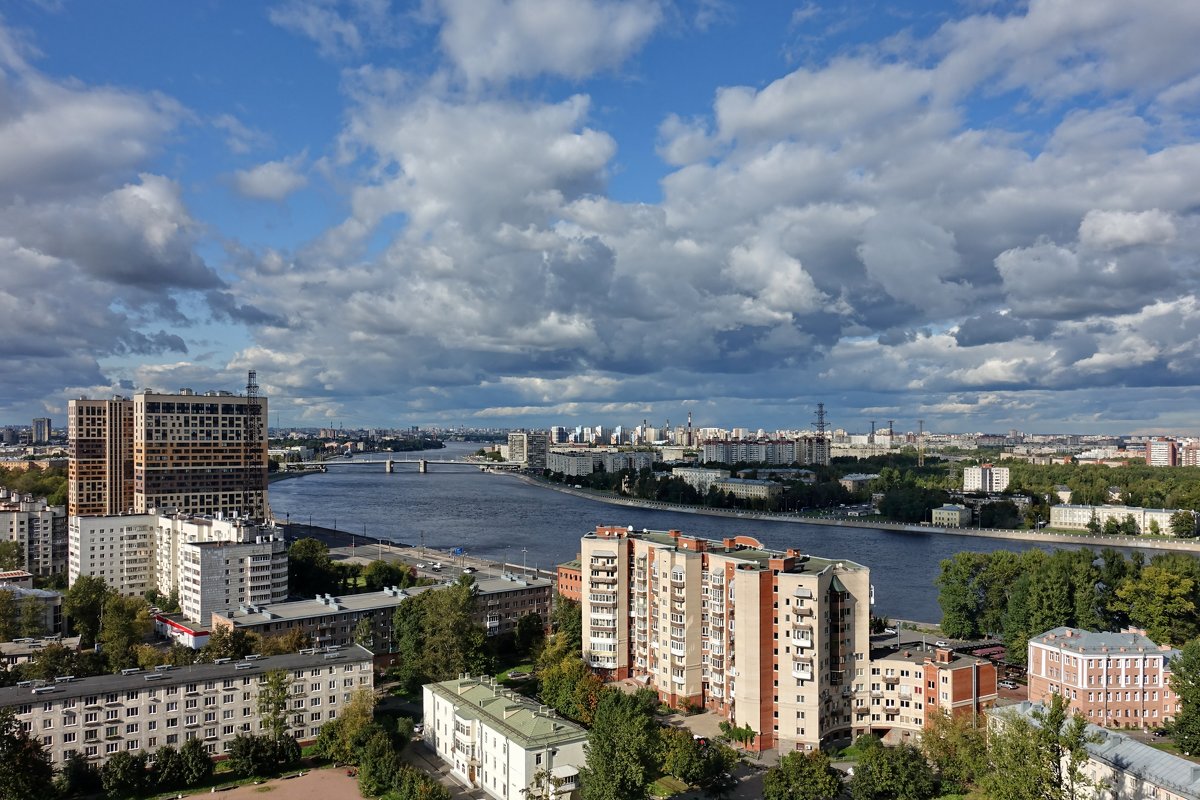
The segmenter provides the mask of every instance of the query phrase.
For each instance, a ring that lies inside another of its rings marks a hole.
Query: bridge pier
[[[385,473],[394,473],[394,462],[392,459],[388,459],[385,463]]]
[[[422,458],[419,462],[419,473],[423,474],[428,472],[428,461]]]

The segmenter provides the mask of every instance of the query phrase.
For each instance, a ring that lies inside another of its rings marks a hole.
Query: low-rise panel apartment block
[[[47,576],[64,572],[67,568],[68,544],[66,508],[62,506],[50,506],[45,499],[10,492],[0,486],[0,541],[12,541],[20,545],[22,556],[22,568],[37,576]]]
[[[1179,698],[1170,688],[1170,661],[1180,653],[1166,645],[1157,645],[1141,630],[1130,628],[1119,633],[1097,632],[1068,627],[1060,627],[1031,638],[1028,644],[1028,666],[1029,700],[1048,703],[1052,694],[1059,694],[1069,701],[1069,706],[1095,725],[1106,727],[1158,727],[1173,721],[1180,708]]]
[[[463,785],[484,791],[498,800],[523,800],[536,772],[544,770],[560,782],[555,798],[577,797],[579,771],[586,761],[585,746],[588,734],[584,728],[560,717],[551,709],[523,696],[497,686],[487,678],[466,678],[425,685],[424,690],[424,740],[450,768],[451,775]]]
[[[1085,530],[1093,519],[1102,527],[1110,518],[1122,523],[1129,515],[1133,518],[1139,533],[1156,532],[1163,535],[1172,535],[1171,518],[1179,509],[1155,509],[1118,505],[1079,505],[1062,504],[1051,506],[1050,527],[1055,528]]]
[[[41,743],[55,765],[62,765],[72,750],[95,762],[104,762],[117,752],[145,750],[151,753],[163,746],[178,747],[190,739],[201,739],[210,754],[218,755],[226,751],[237,734],[261,734],[264,726],[258,705],[259,693],[270,672],[282,670],[289,678],[287,718],[289,734],[301,742],[314,741],[324,723],[336,717],[356,689],[373,690],[372,656],[364,647],[353,646],[335,650],[310,650],[300,653],[207,664],[176,668],[160,667],[150,671],[126,670],[121,674],[77,679],[66,677],[0,689],[0,708],[11,709],[22,728]]]
[[[602,526],[581,538],[581,590],[585,659],[601,674],[614,678],[640,677],[670,705],[695,704],[719,713],[736,725],[749,725],[756,733],[754,748],[813,749],[868,732],[868,720],[853,721],[853,685],[867,677],[871,591],[869,569],[853,562],[812,557],[795,551],[770,551],[749,536],[713,541],[686,536],[678,531],[654,532]]]
[[[435,585],[401,588],[391,587],[378,592],[333,596],[326,594],[310,599],[266,605],[244,604],[213,613],[211,626],[244,630],[266,636],[279,636],[298,629],[310,635],[317,645],[347,645],[353,642],[356,627],[365,618],[370,624],[374,650],[381,653],[393,651],[392,623],[395,610],[406,598],[443,587]],[[483,626],[490,636],[515,630],[517,622],[525,613],[537,612],[545,622],[549,620],[554,583],[548,579],[507,575],[495,578],[481,578],[476,581],[476,607],[474,621]]]

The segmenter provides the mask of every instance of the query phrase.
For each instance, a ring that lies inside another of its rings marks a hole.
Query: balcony
[[[793,643],[797,646],[803,648],[813,648],[813,640],[811,635],[794,634],[791,638]]]
[[[592,584],[615,585],[617,581],[616,573],[594,573],[589,576],[590,581]]]
[[[793,609],[794,616],[798,618],[803,617],[811,617],[814,613],[812,608],[799,606]]]
[[[869,692],[871,698],[879,699],[883,697],[883,693],[881,690],[873,689]]]
[[[791,672],[792,676],[798,679],[805,680],[813,680],[813,672],[810,665],[797,664],[793,666]]]
[[[897,685],[899,682],[899,676],[891,675],[886,675],[883,677],[883,681],[886,685],[893,686]]]
[[[793,593],[793,596],[801,599],[811,599],[813,595],[810,589],[803,587],[796,587]]]
[[[686,684],[686,680],[685,676],[679,675],[672,675],[672,681],[675,685],[682,686]]]

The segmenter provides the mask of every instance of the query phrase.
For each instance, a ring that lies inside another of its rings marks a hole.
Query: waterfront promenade
[[[965,527],[955,528],[871,519],[863,520],[830,516],[812,516],[794,513],[723,509],[669,503],[617,496],[550,482],[523,475],[518,477],[528,484],[611,505],[740,519],[846,527],[928,534],[942,534],[967,537],[1029,542],[1048,545],[1067,544],[1102,548],[1111,547],[1200,553],[1200,540],[1189,540],[1164,537],[1094,535],[1083,533]]]

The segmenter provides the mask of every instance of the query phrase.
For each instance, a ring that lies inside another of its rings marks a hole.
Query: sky
[[[50,415],[61,426],[68,398],[187,388],[241,390],[255,368],[275,425],[527,427],[682,423],[690,411],[697,426],[807,428],[820,401],[833,425],[857,431],[893,418],[899,430],[1002,431],[1105,433],[1200,432],[1200,224],[1200,4],[1189,0],[862,2],[682,0],[195,0],[187,3],[12,0],[0,15],[0,422]]]

